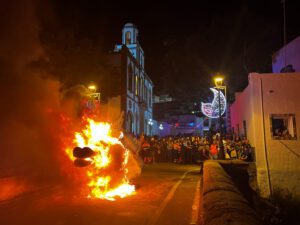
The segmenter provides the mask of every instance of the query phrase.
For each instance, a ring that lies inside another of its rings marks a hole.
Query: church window
[[[149,88],[148,90],[148,107],[150,107],[151,103],[151,93]]]
[[[143,85],[143,80],[141,76],[139,82],[140,83],[139,86],[140,89],[139,94],[142,99]]]
[[[149,93],[150,96],[149,97],[149,107],[153,106],[152,105],[152,90],[150,88]]]
[[[129,66],[128,71],[128,90],[132,92],[133,92],[133,73],[132,68],[133,67]]]
[[[139,84],[138,79],[138,75],[136,75],[135,78],[135,94],[138,95],[138,91],[139,87],[138,82]]]
[[[142,100],[144,97],[144,80],[145,79],[141,78],[141,88],[140,86],[141,90],[141,93],[140,94]]]
[[[131,44],[131,32],[129,31],[127,31],[125,36],[126,38],[126,45]]]

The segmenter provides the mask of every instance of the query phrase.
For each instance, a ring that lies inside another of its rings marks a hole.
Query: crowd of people
[[[141,148],[139,154],[144,163],[167,162],[190,164],[198,163],[205,160],[210,159],[214,160],[223,158],[228,159],[240,159],[246,161],[253,161],[252,153],[253,149],[246,138],[236,137],[227,137],[220,141],[218,133],[210,137],[192,136],[182,136],[158,138],[159,137],[144,137],[141,144]],[[223,153],[223,157],[220,157],[220,148]]]

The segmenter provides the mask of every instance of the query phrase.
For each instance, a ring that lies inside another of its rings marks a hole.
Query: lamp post
[[[98,100],[96,101],[100,102],[100,93],[95,92],[97,91],[97,86],[92,82],[88,85],[88,89],[90,93],[90,99],[91,101]]]
[[[219,149],[218,158],[221,159],[225,159],[224,149],[223,140],[223,132],[222,128],[223,124],[222,121],[222,117],[221,110],[222,112],[221,103],[221,90],[224,89],[225,93],[225,97],[226,95],[226,87],[223,83],[224,78],[218,75],[218,76],[214,78],[215,86],[216,89],[218,89],[218,108],[219,116],[218,114],[219,132]],[[223,107],[225,107],[224,105]]]

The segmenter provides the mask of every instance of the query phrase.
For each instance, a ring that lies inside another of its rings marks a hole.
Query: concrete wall
[[[278,74],[259,74],[253,73],[249,75],[249,85],[237,98],[231,107],[231,121],[232,125],[238,124],[241,128],[245,119],[247,126],[247,137],[252,145],[255,149],[257,172],[257,179],[261,194],[266,197],[269,196],[271,191],[278,187],[283,189],[287,189],[295,195],[300,196],[300,157],[300,142],[299,138],[300,132],[300,90],[299,86],[300,82],[300,73]],[[272,138],[271,125],[271,114],[295,114],[297,138],[296,140],[276,140]]]

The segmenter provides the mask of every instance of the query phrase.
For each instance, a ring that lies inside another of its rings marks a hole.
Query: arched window
[[[149,89],[149,107],[153,106],[152,105],[152,91],[153,90]]]
[[[139,79],[137,73],[135,76],[135,93],[138,97],[139,89]]]
[[[131,32],[129,31],[127,31],[125,36],[126,40],[126,45],[131,44]]]
[[[131,65],[129,65],[128,70],[128,90],[132,92],[133,90],[133,71]]]
[[[144,80],[145,79],[141,78],[141,85],[140,83],[141,94],[140,92],[141,99],[144,99]]]
[[[139,89],[139,95],[142,100],[143,86],[143,79],[144,78],[140,77],[139,82],[139,87],[140,91]]]

